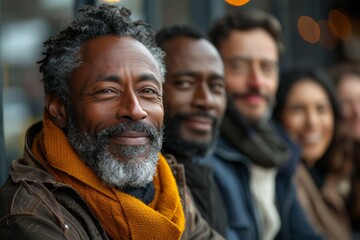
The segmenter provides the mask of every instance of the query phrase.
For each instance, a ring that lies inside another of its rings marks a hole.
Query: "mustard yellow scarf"
[[[185,227],[185,219],[177,186],[169,166],[163,156],[159,153],[159,161],[157,169],[157,173],[153,180],[156,192],[154,199],[149,205],[145,205],[143,202],[132,196],[119,191],[114,188],[104,185],[101,179],[89,168],[85,164],[79,157],[68,142],[65,134],[51,121],[46,113],[44,114],[43,129],[35,138],[32,150],[37,158],[58,181],[68,184],[75,188],[84,198],[99,219],[111,239],[180,239]]]

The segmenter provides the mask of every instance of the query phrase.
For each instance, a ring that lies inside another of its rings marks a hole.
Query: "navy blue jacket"
[[[216,151],[213,155],[205,159],[203,163],[207,164],[213,167],[216,180],[217,181],[225,203],[229,222],[226,239],[229,240],[260,240],[258,226],[259,222],[257,219],[258,214],[252,198],[250,187],[249,167],[252,161],[236,149],[220,137]],[[283,130],[277,128],[280,136],[282,136],[292,150],[290,159],[279,169],[276,178],[276,203],[279,213],[281,221],[281,227],[275,239],[284,240],[311,240],[324,239],[318,235],[309,224],[304,212],[297,199],[295,188],[292,177],[297,165],[300,154],[299,148],[292,143]]]

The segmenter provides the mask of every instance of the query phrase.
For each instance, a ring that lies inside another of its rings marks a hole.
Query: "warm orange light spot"
[[[236,6],[242,6],[248,3],[250,0],[226,0],[224,1],[231,5]]]
[[[342,12],[338,10],[331,10],[329,14],[329,20],[334,26],[337,30],[338,31],[333,33],[336,34],[337,37],[343,40],[350,40],[352,33],[352,25],[350,20],[348,16]]]
[[[298,30],[301,37],[306,41],[310,43],[316,43],[320,38],[320,29],[317,23],[313,18],[306,16],[301,16],[298,20]]]
[[[335,26],[330,22],[326,20],[320,20],[318,23],[321,33],[319,41],[319,44],[323,47],[329,49],[333,49],[336,45],[338,41],[337,32],[337,30]]]

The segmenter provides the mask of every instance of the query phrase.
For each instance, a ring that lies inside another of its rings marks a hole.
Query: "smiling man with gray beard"
[[[161,155],[164,110],[163,105],[163,85],[165,70],[163,64],[163,52],[155,45],[152,33],[144,22],[131,20],[131,11],[124,7],[103,4],[97,7],[84,6],[79,11],[74,21],[44,43],[44,59],[39,62],[44,84],[45,98],[45,107],[42,121],[31,126],[27,131],[23,158],[12,161],[9,180],[0,188],[0,239],[213,239],[214,234],[209,226],[199,213],[193,201],[188,197],[183,167]]]

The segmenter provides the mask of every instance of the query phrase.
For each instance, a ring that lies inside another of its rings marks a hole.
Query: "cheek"
[[[276,78],[270,78],[272,79],[268,79],[268,89],[269,93],[272,93],[270,94],[275,95],[278,87],[278,79]]]
[[[354,111],[350,105],[351,104],[343,104],[342,106],[342,110],[344,118],[349,119],[350,119],[355,115],[354,112]]]
[[[111,123],[109,115],[109,111],[105,111],[93,109],[90,109],[86,108],[88,109],[83,109],[79,111],[77,111],[73,109],[71,115],[72,120],[75,125],[76,128],[80,131],[92,133],[97,132],[107,127]]]
[[[226,109],[226,97],[225,95],[220,97],[220,96],[216,98],[216,102],[215,104],[218,114],[219,119],[221,117],[222,117]]]
[[[244,81],[245,81],[243,76],[239,74],[227,74],[226,77],[226,88],[228,93],[234,92],[236,90],[244,88]]]
[[[158,104],[158,105],[145,108],[143,109],[147,112],[149,120],[159,129],[162,127],[163,123],[164,113],[164,109],[162,104]]]
[[[169,93],[164,96],[164,100],[163,101],[165,109],[167,110],[169,109],[181,107],[181,106],[186,105],[186,98],[187,100],[190,96],[185,94],[173,93]]]
[[[186,110],[186,108],[190,108],[191,102],[193,98],[193,92],[189,90],[187,91],[177,91],[165,90],[164,99],[164,104],[165,110],[167,115],[173,115],[177,112],[181,112],[183,109]]]
[[[324,120],[324,127],[326,132],[327,132],[330,139],[329,141],[330,141],[333,135],[334,131],[335,124],[333,116],[330,116],[325,119]]]
[[[282,114],[281,120],[282,122],[284,127],[291,137],[295,139],[296,141],[300,140],[298,139],[298,135],[303,129],[303,122],[301,117],[300,116],[296,116],[285,112],[285,113]]]
[[[112,108],[101,106],[103,107],[93,106],[89,106],[78,110],[77,113],[77,115],[73,115],[76,122],[79,128],[79,130],[81,130],[89,132],[96,132],[108,127],[114,124],[116,124],[116,110]]]

